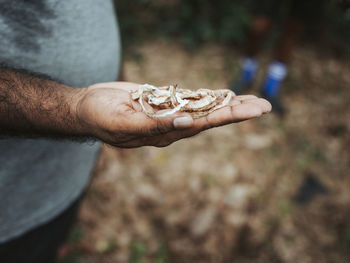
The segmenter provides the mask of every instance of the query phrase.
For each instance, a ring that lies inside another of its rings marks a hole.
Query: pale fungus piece
[[[151,117],[165,117],[179,111],[189,113],[194,118],[199,118],[207,115],[210,113],[227,105],[233,96],[233,93],[229,90],[221,90],[199,89],[195,91],[187,89],[178,88],[177,85],[172,85],[165,87],[157,87],[148,84],[144,84],[139,86],[138,90],[131,93],[132,100],[138,100],[144,113]],[[158,114],[148,111],[145,107],[144,103],[145,101],[155,110],[167,109],[169,110]]]

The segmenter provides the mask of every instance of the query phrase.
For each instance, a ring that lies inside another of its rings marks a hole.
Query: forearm
[[[43,78],[32,76],[28,74],[22,73],[0,68],[0,136],[49,137],[83,137],[88,136],[87,132],[81,127],[79,119],[76,113],[76,105],[83,90],[81,89],[74,89],[59,83]]]

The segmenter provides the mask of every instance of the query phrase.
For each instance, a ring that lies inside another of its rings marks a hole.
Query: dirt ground
[[[283,98],[288,108],[288,115],[282,120],[272,113],[254,120],[210,130],[165,148],[146,147],[130,150],[124,150],[103,146],[94,178],[82,207],[79,219],[66,246],[61,251],[61,262],[97,263],[122,262],[204,262],[234,262],[245,263],[256,262],[307,263],[350,262],[350,63],[341,58],[335,59],[332,55],[314,50],[310,47],[300,47],[296,50],[289,76],[283,88]],[[156,41],[142,45],[137,51],[139,55],[125,58],[125,76],[128,81],[158,85],[176,84],[189,89],[207,88],[218,89],[225,88],[238,70],[239,52],[221,46],[209,45],[190,53],[175,43]],[[261,66],[257,83],[251,93],[257,94],[266,68]],[[261,56],[261,65],[266,65],[269,58],[268,53]]]

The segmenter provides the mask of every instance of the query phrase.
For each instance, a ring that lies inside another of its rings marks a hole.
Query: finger
[[[254,104],[254,103],[245,102],[238,105],[233,105],[235,106],[230,105],[226,106],[211,113],[204,118],[198,119],[198,125],[196,122],[194,126],[215,127],[221,126],[226,124],[238,122],[242,121],[261,116],[263,110],[261,105]]]
[[[189,114],[181,113],[176,113],[170,116],[162,117],[150,117],[142,112],[135,113],[132,119],[134,125],[135,137],[131,140],[127,142],[124,142],[123,147],[134,147],[142,145],[147,145],[166,146],[180,139],[192,136],[202,131],[207,129],[245,120],[256,117],[271,110],[271,106],[269,102],[263,99],[260,99],[252,95],[246,95],[244,96],[236,96],[239,100],[236,99],[231,101],[229,105],[215,111],[206,116],[199,119],[193,120]],[[158,114],[169,110],[157,111]]]
[[[164,147],[169,145],[181,139],[191,137],[201,132],[210,128],[221,126],[227,124],[244,120],[255,117],[260,116],[262,112],[258,106],[254,105],[239,105],[238,109],[236,109],[233,117],[229,106],[216,111],[210,114],[206,117],[194,120],[194,122],[191,128],[180,130],[173,130],[166,133],[155,135],[141,139],[136,141],[128,142],[128,145],[138,145],[151,146]]]
[[[262,98],[251,98],[241,101],[242,104],[251,103],[251,104],[255,104],[260,107],[261,107],[263,114],[270,112],[272,109],[271,103],[268,101]]]
[[[160,147],[166,146],[178,140],[196,135],[202,131],[214,127],[216,127],[231,123],[237,122],[256,117],[260,116],[262,114],[262,110],[260,105],[245,103],[235,107],[227,106],[199,119],[194,120],[193,126],[190,128],[179,130],[169,131],[168,133],[147,138],[145,138],[142,142],[143,145],[154,145]]]
[[[181,121],[182,116],[178,116],[173,120],[174,128],[171,128],[171,118],[157,118],[157,123],[149,124],[152,125],[147,128],[153,131],[149,134],[152,136],[164,135],[163,136],[165,140],[170,139],[172,140],[192,136],[204,130],[211,128],[242,121],[260,116],[267,108],[268,102],[265,102],[265,100],[261,101],[257,99],[258,100],[250,104],[249,100],[245,101],[241,104],[233,106],[232,105],[226,106],[211,113],[205,117],[193,120],[187,124],[186,118],[184,118],[185,125],[182,126],[182,130],[175,131],[176,122]],[[182,117],[189,117],[188,115]]]
[[[175,113],[169,116],[163,117],[148,117],[145,113],[141,112],[135,112],[130,120],[129,124],[135,132],[136,135],[149,136],[153,136],[162,135],[170,132],[177,129],[184,129],[189,128],[193,126],[193,119],[189,114],[185,113]],[[157,111],[158,115],[159,114],[165,111]]]
[[[263,110],[263,113],[267,113],[271,111],[272,107],[270,103],[266,100],[261,98],[259,98],[254,95],[238,95],[240,96],[235,96],[231,102],[232,103],[237,104],[237,100],[241,102],[242,103],[244,103],[248,101],[252,103],[256,103],[258,105],[262,106]]]
[[[254,95],[239,95],[232,98],[235,100],[239,100],[243,101],[241,100],[255,99],[258,97]]]
[[[149,136],[132,140],[118,145],[122,147],[153,146],[162,147],[170,145],[174,142],[184,138],[191,137],[209,128],[221,126],[227,124],[241,121],[260,116],[263,112],[260,102],[256,104],[254,103],[245,102],[237,106],[227,106],[199,119],[194,120],[192,124],[189,128],[180,130],[166,129],[166,126],[159,126],[159,122],[157,128],[150,133]],[[168,124],[171,128],[171,118],[168,118]],[[162,120],[163,125],[165,120]],[[152,130],[152,127],[147,128]]]

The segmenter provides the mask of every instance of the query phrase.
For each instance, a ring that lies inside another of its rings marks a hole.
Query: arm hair
[[[84,141],[91,139],[88,133],[82,127],[76,114],[76,104],[79,99],[82,89],[74,89],[51,79],[46,75],[31,72],[21,69],[11,69],[4,65],[0,65],[0,136],[3,138],[16,136],[28,138],[34,138],[43,137],[57,139],[72,139],[80,141]]]

